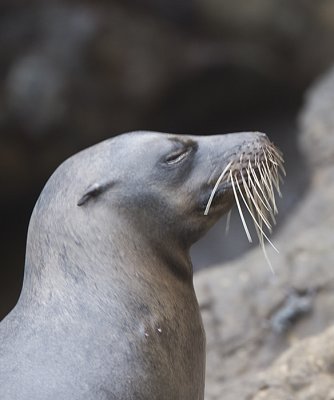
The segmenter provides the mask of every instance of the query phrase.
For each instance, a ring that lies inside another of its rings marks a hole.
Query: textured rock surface
[[[255,250],[236,262],[198,273],[195,277],[195,285],[202,310],[207,334],[207,375],[206,400],[245,400],[287,400],[291,399],[310,400],[328,400],[334,397],[334,330],[331,326],[334,322],[334,212],[334,129],[333,108],[334,72],[332,71],[310,90],[301,117],[300,142],[310,167],[310,184],[307,192],[274,239],[281,253],[277,255],[270,253],[277,275],[272,278],[260,250]],[[323,332],[327,328],[325,332],[317,336],[309,337]]]

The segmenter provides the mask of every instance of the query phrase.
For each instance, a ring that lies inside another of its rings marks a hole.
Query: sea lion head
[[[235,204],[236,185],[240,185],[248,167],[263,159],[264,147],[271,145],[265,134],[254,132],[208,136],[199,136],[168,134],[141,131],[124,134],[97,144],[71,157],[58,168],[47,183],[36,205],[31,221],[29,231],[34,230],[34,235],[28,235],[28,248],[33,240],[37,249],[47,247],[38,245],[39,240],[53,242],[52,248],[61,246],[69,251],[69,242],[81,243],[86,240],[88,245],[98,247],[103,243],[105,249],[123,235],[129,242],[135,237],[141,237],[147,244],[152,243],[159,247],[168,246],[167,252],[174,248],[186,250],[196,241],[225,213]],[[38,258],[38,250],[28,252]],[[224,169],[230,173],[222,176]],[[210,213],[206,212],[210,202]]]
[[[264,146],[270,143],[265,133],[249,132],[211,136],[198,136],[167,134],[152,132],[135,132],[122,135],[87,150],[80,156],[86,159],[89,153],[99,152],[99,169],[93,168],[96,176],[88,177],[84,172],[87,165],[79,169],[84,180],[82,188],[77,201],[77,205],[84,208],[94,207],[98,203],[115,212],[145,234],[153,236],[155,240],[174,237],[179,243],[189,246],[197,240],[225,213],[236,203],[233,188],[228,178],[221,181],[216,191],[209,215],[203,215],[214,186],[221,172],[227,167],[233,172],[241,171],[256,160],[260,159]]]

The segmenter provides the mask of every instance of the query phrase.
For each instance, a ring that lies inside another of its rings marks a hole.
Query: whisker
[[[279,164],[279,168],[280,168],[284,176],[286,176],[286,172],[284,166],[281,164]]]
[[[233,178],[232,171],[230,171],[230,177],[234,194],[234,195],[238,209],[241,220],[244,227],[245,232],[250,243],[252,242],[252,239],[250,234],[242,211],[237,193],[235,187]],[[237,183],[237,180],[236,181]]]
[[[281,198],[282,196],[282,194],[280,190],[279,183],[280,179],[279,178],[278,168],[278,164],[273,161],[270,154],[269,153],[268,157],[273,167],[271,171],[271,179],[274,185],[276,190],[278,193]]]
[[[228,212],[226,222],[225,234],[227,235],[229,233],[230,227],[230,223],[231,219],[232,209]]]
[[[256,214],[253,209],[253,212],[252,212],[243,195],[241,190],[237,179],[236,178],[236,183],[240,194],[245,204],[245,205],[249,212],[254,222],[260,231],[260,235],[259,236],[258,234],[259,240],[261,236],[265,237],[268,242],[273,248],[276,252],[280,252],[278,250],[273,244],[267,236],[263,230],[261,225],[259,221],[257,221],[254,215],[255,214]],[[255,203],[253,203],[254,205],[255,207]]]
[[[282,155],[281,151],[276,148],[276,147],[271,144],[266,144],[266,148],[270,150],[270,153],[274,154],[277,159],[278,160],[282,163],[284,163],[283,155]]]
[[[263,221],[269,230],[270,231],[272,230],[271,226],[269,222],[259,206],[257,204],[242,174],[241,173],[241,177],[243,182],[243,186],[248,197],[249,198],[250,198],[254,205],[256,209],[256,210],[261,217]],[[238,183],[238,186],[240,192],[241,192],[239,185]],[[242,194],[242,193],[239,194],[243,195]]]
[[[265,173],[265,169],[264,164],[265,163],[261,162],[261,167],[258,168],[259,173],[261,177],[261,182],[263,182],[264,186],[265,190],[266,189],[269,199],[271,202],[274,208],[274,214],[278,213],[277,212],[276,204],[275,203],[273,190],[271,186],[269,184],[271,182],[269,177],[269,183],[268,183],[267,179],[268,179],[267,175]]]
[[[225,174],[230,168],[232,164],[232,161],[228,163],[228,164],[223,171],[217,180],[217,181],[212,191],[209,199],[204,212],[204,215],[207,215],[208,213],[212,202],[215,194],[219,185]]]
[[[265,203],[267,202],[267,198],[266,200],[265,196],[263,200],[262,198],[258,191],[256,187],[256,185],[253,180],[248,169],[247,168],[248,181],[250,186],[254,191],[256,195],[260,200],[267,211],[270,211],[271,208],[269,203]],[[262,192],[263,196],[265,195]],[[253,171],[254,170],[250,171],[253,172]]]
[[[259,243],[266,261],[269,267],[272,274],[275,275],[276,275],[275,271],[270,260],[266,250],[265,241],[264,243],[263,237],[260,233],[256,225],[256,228],[255,226],[258,235],[259,241]],[[275,248],[277,252],[279,251]]]
[[[272,274],[275,275],[275,272],[271,262],[268,256],[266,249],[264,240],[264,236],[261,235],[261,232],[257,226],[256,224],[255,226],[256,232],[258,237],[260,246],[263,253],[266,261],[270,269]],[[278,251],[274,245],[274,249],[278,252]],[[272,242],[269,241],[269,242],[272,246]],[[250,207],[252,208],[252,206],[250,203]]]
[[[224,178],[226,183],[230,182],[242,224],[249,242],[253,242],[242,208],[243,203],[253,222],[260,246],[267,262],[273,274],[275,274],[267,253],[266,246],[266,241],[277,252],[279,252],[268,236],[272,231],[272,225],[276,224],[275,216],[278,212],[275,196],[276,191],[281,198],[280,184],[283,180],[281,172],[285,177],[286,173],[283,165],[284,161],[282,153],[274,145],[267,143],[260,147],[260,150],[254,155],[252,159],[245,157],[243,153],[239,156],[238,168],[232,166],[236,160],[229,163],[220,175],[212,191],[205,210],[205,215],[208,214],[214,196],[220,183]],[[231,211],[228,212],[226,224],[226,233],[228,232],[230,224]]]
[[[268,150],[269,149],[268,153],[272,155],[274,157],[276,157],[276,161],[274,158],[272,161],[277,164],[278,164],[278,166],[281,170],[284,175],[285,176],[286,176],[286,172],[284,166],[283,167],[284,160],[282,154],[276,148],[272,146],[266,145],[266,149]]]
[[[260,190],[263,196],[263,199],[266,203],[268,207],[268,210],[271,209],[271,206],[269,202],[268,201],[266,194],[264,192],[263,188],[260,183],[256,174],[249,161],[249,167],[251,171],[251,173],[256,183],[256,184]],[[259,165],[257,167],[259,170]],[[249,173],[247,169],[248,174],[249,176]]]
[[[263,169],[264,173],[266,176],[267,182],[270,189],[270,194],[269,192],[271,202],[273,206],[274,210],[274,213],[277,214],[278,212],[275,200],[274,189],[273,191],[272,181],[270,175],[270,168],[268,171],[269,165],[268,167],[265,163],[261,163],[263,164]]]

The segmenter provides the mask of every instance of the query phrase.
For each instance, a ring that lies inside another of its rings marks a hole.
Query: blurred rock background
[[[334,2],[329,0],[247,0],[154,0],[36,1],[2,0],[0,4],[0,151],[1,215],[0,318],[6,314],[15,303],[21,287],[27,227],[33,206],[45,182],[57,165],[70,155],[101,140],[125,131],[143,129],[182,133],[208,134],[247,130],[264,130],[285,153],[288,173],[280,215],[281,220],[288,219],[304,192],[308,182],[307,169],[296,145],[296,116],[301,106],[304,92],[311,82],[334,61]],[[225,238],[220,224],[193,250],[195,269],[235,257],[249,247],[236,217],[230,235]]]

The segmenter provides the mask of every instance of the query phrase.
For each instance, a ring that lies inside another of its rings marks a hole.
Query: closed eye
[[[181,149],[179,149],[171,153],[165,158],[165,162],[168,164],[176,164],[182,161],[183,160],[192,152],[193,148],[191,147],[185,147]]]

